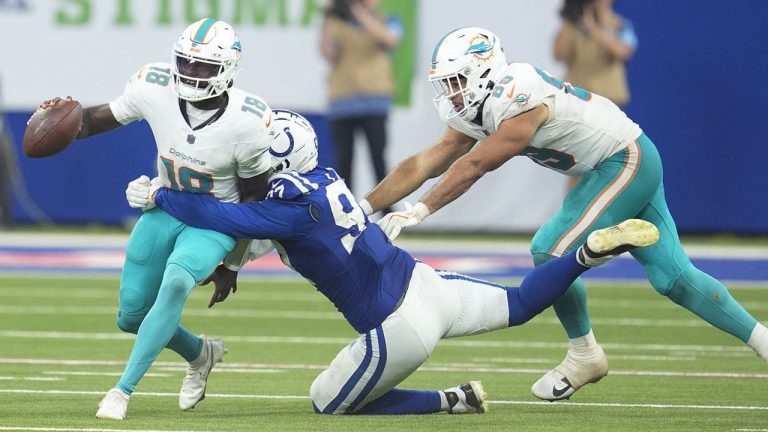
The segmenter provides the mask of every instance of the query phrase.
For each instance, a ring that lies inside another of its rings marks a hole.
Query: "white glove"
[[[149,200],[149,188],[150,180],[147,176],[143,175],[138,178],[130,182],[126,190],[126,198],[130,207],[145,210]]]
[[[393,212],[386,215],[381,219],[377,223],[382,229],[390,240],[394,240],[399,234],[403,228],[417,225],[423,221],[430,213],[429,209],[422,202],[418,202],[413,207],[406,203],[406,210],[401,212]]]
[[[130,182],[126,191],[126,198],[130,207],[134,208],[138,208],[145,211],[155,208],[154,197],[155,192],[162,186],[160,179],[157,177],[151,180],[147,176],[143,175],[138,178]]]

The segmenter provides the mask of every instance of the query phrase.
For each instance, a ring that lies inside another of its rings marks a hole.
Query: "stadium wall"
[[[687,2],[619,1],[618,8],[633,19],[641,45],[629,68],[634,97],[627,111],[657,143],[664,158],[667,196],[681,231],[711,232],[768,233],[768,201],[764,199],[768,131],[757,126],[768,111],[768,96],[754,84],[768,72],[766,59],[758,53],[768,34],[759,20],[768,14],[768,1],[748,0],[721,5],[697,2],[694,9]],[[0,25],[22,40],[48,41],[31,47],[22,43],[0,45],[1,58],[16,60],[0,63],[0,75],[3,79],[3,99],[18,151],[26,120],[39,102],[54,95],[73,95],[88,105],[106,102],[118,95],[127,77],[146,62],[169,59],[171,43],[189,21],[215,12],[236,27],[244,44],[244,68],[237,85],[260,94],[273,106],[291,108],[308,115],[320,134],[322,164],[334,164],[324,117],[326,67],[317,50],[320,0],[157,1],[147,10],[139,0],[21,0],[0,3]],[[424,78],[433,44],[441,35],[461,25],[480,25],[496,31],[504,43],[509,60],[535,63],[558,75],[563,70],[551,57],[551,43],[557,29],[559,0],[484,0],[469,8],[460,0],[390,0],[384,3],[395,12],[410,14],[406,29],[409,38],[397,55],[399,79],[413,77],[391,115],[388,157],[391,165],[433,141],[444,130],[431,105],[432,89]],[[139,215],[124,203],[125,183],[142,173],[154,173],[154,147],[148,126],[143,122],[77,143],[54,158],[33,160],[20,156],[18,165],[31,199],[55,222],[120,224]],[[455,204],[434,215],[424,229],[453,230],[532,231],[556,210],[565,189],[563,178],[523,159],[515,160],[485,178]],[[374,184],[364,152],[356,161],[358,196]],[[33,216],[17,201],[13,215],[17,222],[30,222]],[[414,202],[423,189],[409,198]]]

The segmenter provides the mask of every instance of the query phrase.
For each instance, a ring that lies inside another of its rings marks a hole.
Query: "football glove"
[[[429,209],[422,202],[418,202],[413,207],[406,203],[406,210],[399,212],[393,212],[386,215],[381,219],[377,223],[382,229],[390,240],[394,240],[399,234],[403,228],[417,225],[423,221],[430,213]]]
[[[148,177],[143,175],[138,178],[130,182],[126,190],[126,198],[130,207],[134,208],[138,208],[144,211],[150,210],[155,207],[154,196],[156,191],[162,186],[161,181],[157,176],[150,181]]]

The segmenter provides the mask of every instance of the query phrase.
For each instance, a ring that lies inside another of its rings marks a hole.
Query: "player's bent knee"
[[[536,253],[532,255],[533,261],[535,266],[538,266],[543,264],[555,258],[554,256],[546,254],[542,254]]]
[[[118,327],[124,332],[129,333],[136,334],[146,314],[128,314],[121,310],[118,312],[118,316],[116,321]]]
[[[675,299],[678,296],[676,292],[681,290],[681,287],[678,287],[680,281],[684,279],[684,274],[692,269],[696,269],[690,264],[686,269],[678,272],[666,272],[658,270],[650,270],[646,269],[648,279],[654,289],[660,294],[669,297],[677,303]]]
[[[326,370],[317,377],[313,382],[310,388],[310,397],[314,410],[316,414],[345,414],[337,410],[328,410],[329,406],[338,392],[332,391],[331,386],[325,378],[328,371]]]
[[[668,282],[668,287],[662,291],[654,286],[657,291],[671,299],[674,303],[681,305],[688,304],[692,294],[695,297],[697,296],[692,292],[696,291],[689,281],[695,279],[695,275],[702,272],[692,265],[690,265],[672,280]]]
[[[161,290],[175,297],[185,297],[195,284],[195,280],[191,273],[184,268],[176,264],[170,263],[167,268],[163,276]]]

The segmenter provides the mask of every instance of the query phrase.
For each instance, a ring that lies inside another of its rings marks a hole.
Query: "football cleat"
[[[114,388],[109,390],[103,399],[99,402],[99,408],[96,414],[96,418],[101,419],[121,420],[125,419],[127,412],[129,397],[131,397],[118,388]]]
[[[488,397],[480,381],[470,381],[470,382],[459,386],[444,390],[448,403],[448,414],[462,414],[473,413],[482,414],[488,411],[488,406],[487,401]]]
[[[569,399],[578,389],[589,383],[595,383],[608,374],[608,361],[600,345],[596,345],[593,353],[588,357],[576,356],[570,349],[560,365],[548,372],[533,385],[531,390],[536,397],[543,400],[553,401],[565,399]]]
[[[656,226],[649,222],[639,219],[628,219],[621,223],[604,229],[597,230],[589,234],[586,243],[580,247],[577,253],[577,258],[580,263],[588,267],[595,267],[603,264],[612,258],[620,254],[639,247],[646,247],[655,244],[659,238],[659,232]]]
[[[193,408],[201,401],[205,398],[205,394],[208,378],[212,369],[217,363],[222,361],[222,357],[229,351],[224,346],[222,339],[209,339],[202,335],[203,343],[203,350],[201,355],[206,354],[206,360],[202,366],[194,367],[190,364],[183,382],[179,399],[179,407],[183,410],[189,410]]]

